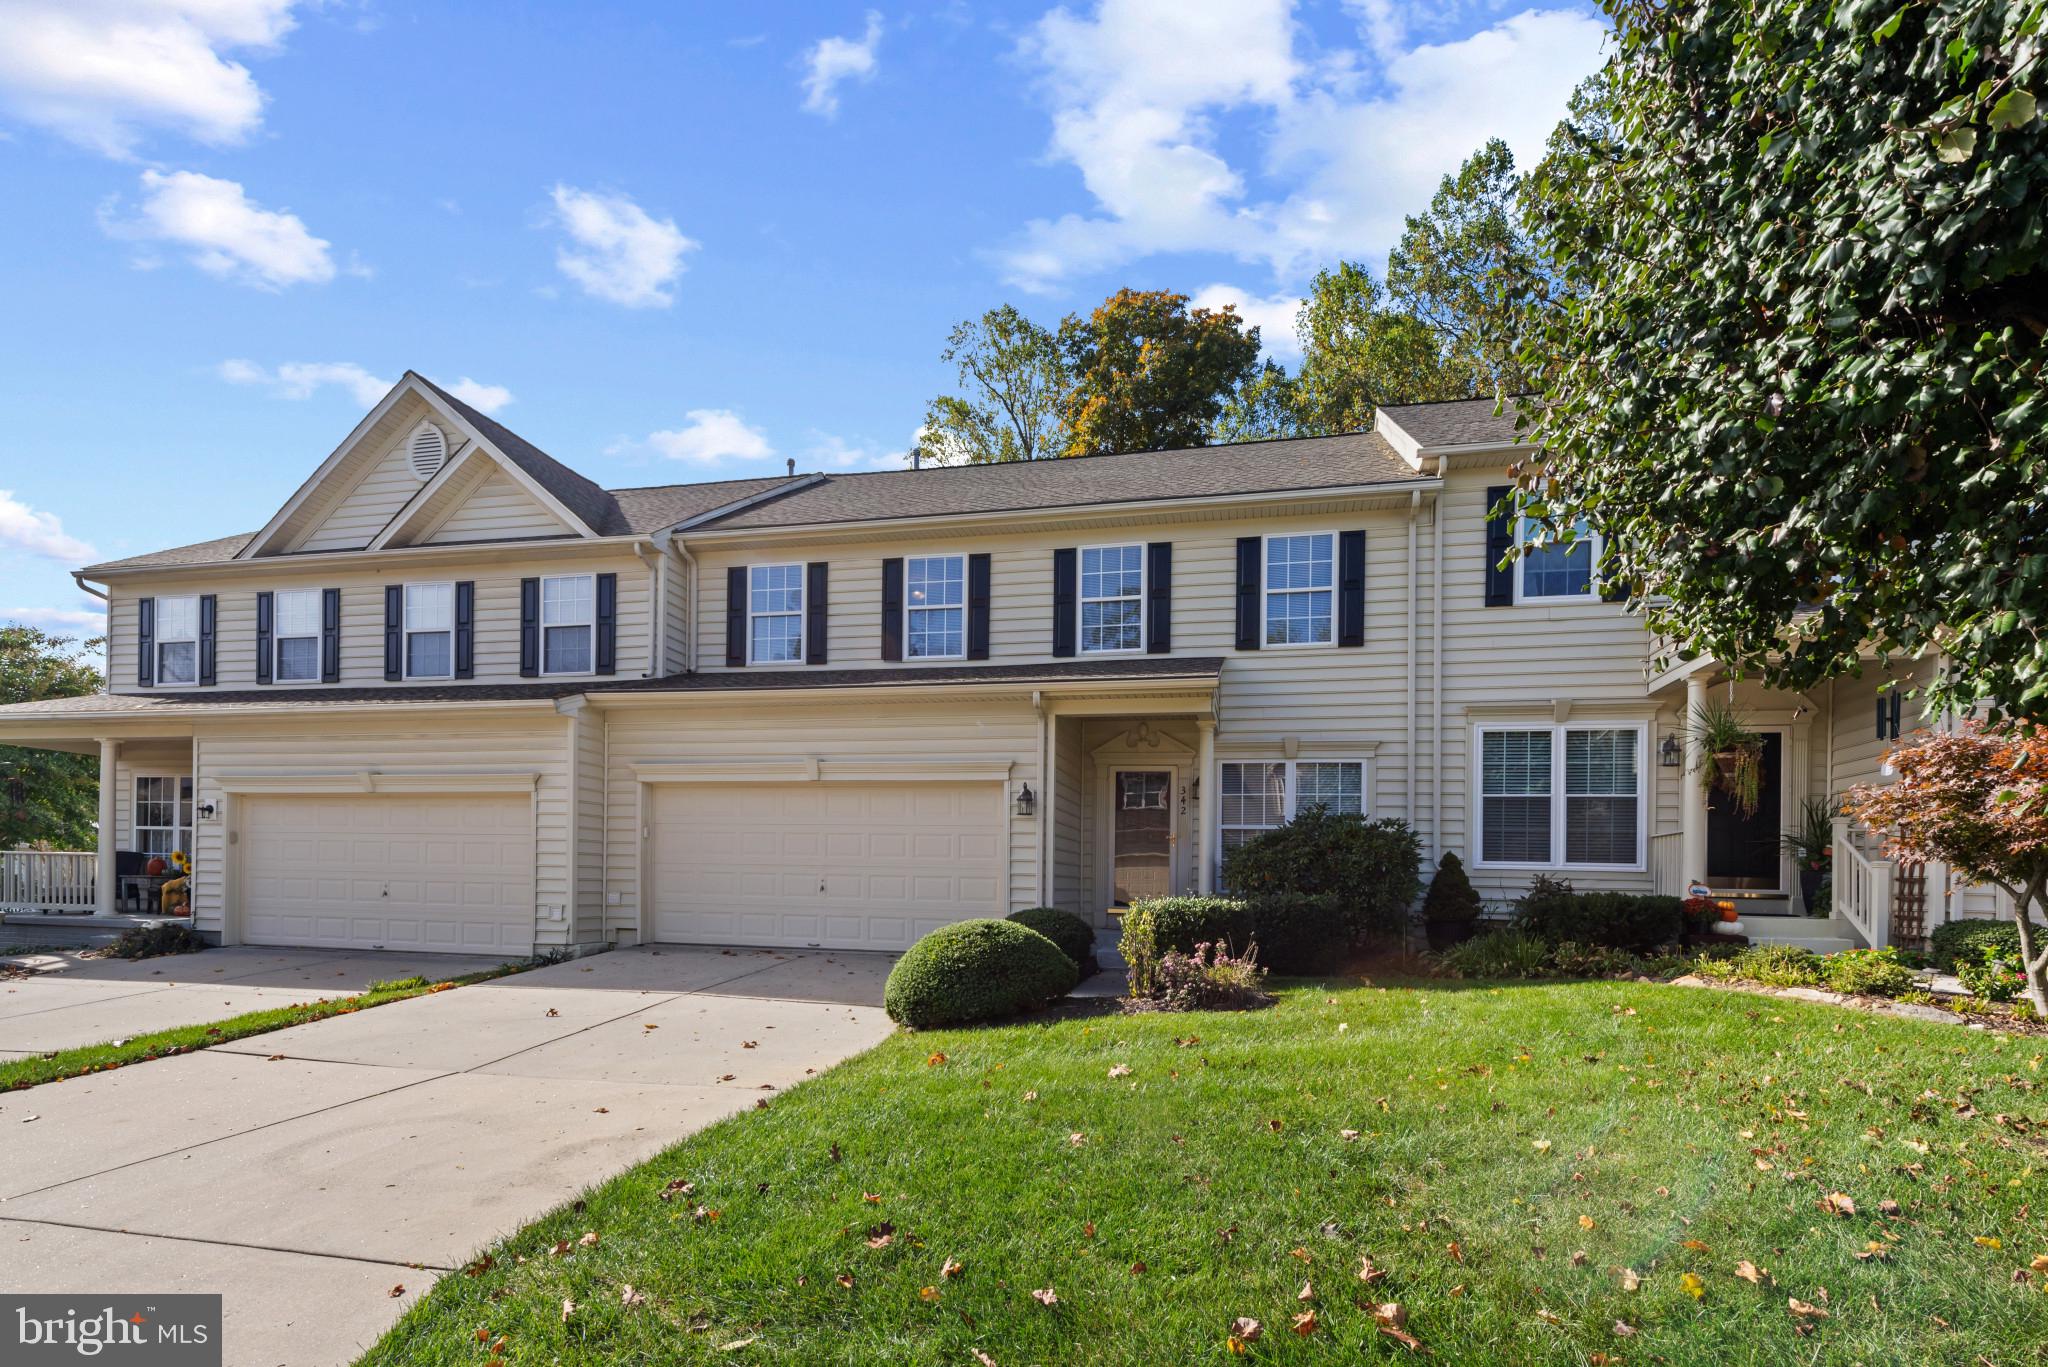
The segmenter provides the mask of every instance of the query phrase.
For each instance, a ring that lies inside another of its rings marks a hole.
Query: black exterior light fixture
[[[1016,816],[1028,818],[1034,816],[1036,804],[1036,796],[1027,783],[1021,786],[1013,802],[1013,810]]]
[[[1661,767],[1679,767],[1682,759],[1682,747],[1677,737],[1668,733],[1663,739],[1659,748],[1659,763]]]

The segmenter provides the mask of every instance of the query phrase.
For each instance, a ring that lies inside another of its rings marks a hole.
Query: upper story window
[[[1144,547],[1138,544],[1083,548],[1080,552],[1080,649],[1084,654],[1142,650],[1143,646]]]
[[[1575,538],[1568,546],[1553,538],[1538,544],[1536,539],[1544,534],[1541,523],[1525,518],[1520,524],[1523,550],[1516,562],[1519,599],[1524,600],[1583,598],[1594,591],[1593,566],[1597,558],[1598,544],[1583,521],[1577,525]]]
[[[408,678],[448,678],[453,676],[454,640],[454,585],[450,583],[406,584],[404,591],[405,673]]]
[[[320,675],[320,639],[322,612],[322,592],[315,589],[279,591],[274,594],[274,678],[279,682],[317,681]]]
[[[577,674],[590,672],[593,668],[595,624],[595,579],[590,575],[543,577],[541,584],[542,669],[544,674]]]
[[[965,658],[965,556],[959,555],[908,557],[905,562],[905,652],[908,659]]]
[[[1643,785],[1641,760],[1646,733],[1639,725],[1487,726],[1479,732],[1479,846],[1481,863],[1510,865],[1633,868],[1642,865]]]
[[[162,686],[192,685],[197,683],[200,609],[198,595],[160,598],[155,599],[155,682]]]
[[[1265,645],[1331,645],[1333,637],[1336,536],[1332,532],[1268,537],[1265,543]]]
[[[755,664],[797,662],[803,658],[804,565],[798,564],[752,566],[749,571],[748,636],[750,662]]]

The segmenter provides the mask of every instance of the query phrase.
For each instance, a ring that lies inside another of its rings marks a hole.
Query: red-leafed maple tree
[[[1888,852],[1907,858],[1940,861],[1966,879],[1998,886],[2010,895],[2014,908],[2029,999],[2037,1013],[2048,1019],[2048,929],[2033,923],[2037,908],[2048,916],[2048,727],[2022,722],[1983,726],[1971,721],[1953,732],[1919,735],[1888,756],[1896,781],[1854,788],[1845,798],[1844,811],[1873,830],[1885,832]]]

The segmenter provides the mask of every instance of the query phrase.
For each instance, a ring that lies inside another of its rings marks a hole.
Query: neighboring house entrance
[[[1762,732],[1762,771],[1756,810],[1746,818],[1736,808],[1732,799],[1717,787],[1708,797],[1707,881],[1717,889],[1778,891],[1781,886],[1781,848],[1784,733],[1776,731]]]
[[[534,927],[534,848],[532,799],[523,795],[250,796],[240,799],[242,941],[251,944],[525,955],[532,951]]]
[[[988,781],[675,783],[650,785],[651,938],[666,942],[899,950],[946,922],[1006,914],[1009,846],[1006,784]]]
[[[1128,905],[1138,900],[1168,896],[1174,891],[1172,857],[1174,844],[1172,826],[1175,774],[1170,770],[1116,770],[1114,776],[1111,823],[1113,900],[1116,905]]]

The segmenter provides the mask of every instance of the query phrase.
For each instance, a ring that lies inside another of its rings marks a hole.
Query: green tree
[[[976,319],[960,322],[951,332],[941,358],[956,367],[962,394],[937,396],[928,406],[921,438],[927,455],[940,464],[986,463],[1044,458],[1059,455],[1060,418],[1072,378],[1052,334],[1006,303]]]
[[[1342,261],[1334,268],[1317,273],[1296,323],[1303,359],[1291,396],[1301,430],[1322,434],[1370,428],[1378,405],[1467,397],[1475,391],[1447,362],[1447,349],[1440,337],[1420,317],[1389,307],[1384,289],[1365,266]]]
[[[1059,328],[1058,343],[1075,380],[1064,406],[1064,454],[1076,455],[1204,445],[1232,397],[1259,373],[1259,335],[1257,327],[1246,327],[1233,308],[1189,310],[1189,297],[1175,292],[1120,290],[1084,318],[1071,314]]]
[[[98,795],[98,757],[0,745],[0,848],[46,843],[55,848],[94,849]],[[23,625],[0,625],[0,704],[85,695],[102,689],[103,677],[88,657],[104,644],[98,640],[82,643]]]
[[[1583,515],[1608,533],[1608,565],[1679,659],[1711,654],[1775,687],[1801,689],[1857,668],[1864,652],[1941,652],[1948,666],[1929,691],[1936,706],[1987,702],[1994,713],[2048,717],[2048,519],[2048,399],[2043,393],[2048,135],[2035,103],[2044,82],[2040,0],[1938,0],[1879,6],[1794,0],[1738,7],[1606,0],[1617,33],[1603,117],[1576,120],[1531,179],[1532,227],[1563,274],[1564,296],[1534,343],[1556,358],[1529,430],[1547,453],[1522,474],[1554,525]]]
[[[1213,429],[1211,440],[1224,443],[1283,438],[1306,434],[1298,406],[1297,385],[1284,368],[1268,359],[1241,385],[1226,404]]]

